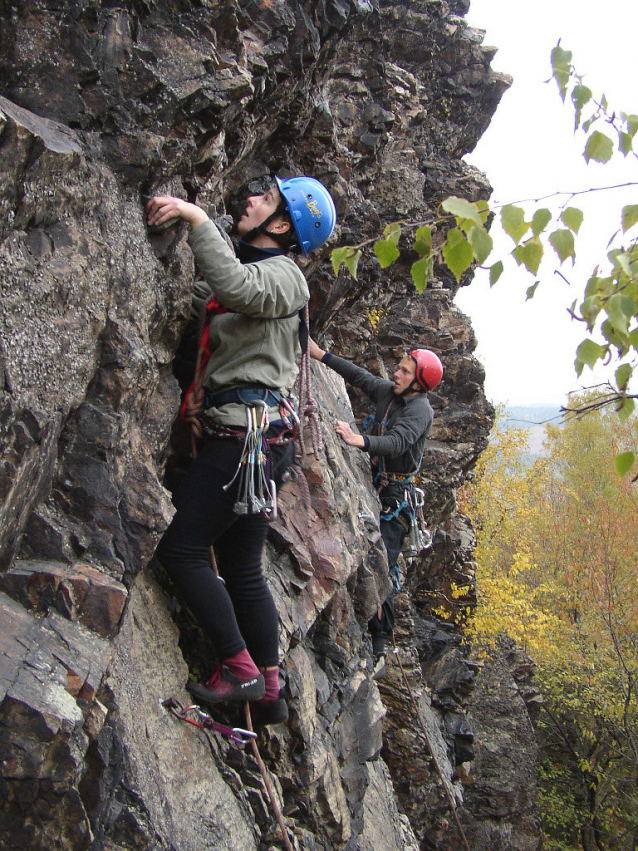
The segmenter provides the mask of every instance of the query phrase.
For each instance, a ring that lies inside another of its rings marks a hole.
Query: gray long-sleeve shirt
[[[368,445],[364,448],[370,455],[384,457],[387,473],[413,473],[420,464],[427,436],[430,431],[433,419],[433,412],[425,393],[407,397],[395,395],[393,382],[376,377],[366,370],[328,352],[323,361],[328,366],[339,374],[349,383],[361,389],[375,404],[375,418],[378,423],[383,424],[383,435],[368,435]]]

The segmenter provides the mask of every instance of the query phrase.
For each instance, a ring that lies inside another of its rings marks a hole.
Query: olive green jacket
[[[298,313],[309,300],[309,291],[304,275],[294,261],[285,255],[268,257],[257,262],[241,264],[212,221],[206,221],[192,231],[188,239],[204,281],[197,282],[194,294],[194,310],[198,312],[202,303],[213,293],[231,312],[216,316],[210,324],[209,338],[211,355],[204,372],[203,384],[208,393],[257,384],[283,391],[291,388],[297,373],[297,358],[300,353]],[[229,404],[219,408],[211,408],[206,412],[225,425],[246,425],[246,410],[241,404]],[[278,417],[278,409],[270,409],[271,420]]]

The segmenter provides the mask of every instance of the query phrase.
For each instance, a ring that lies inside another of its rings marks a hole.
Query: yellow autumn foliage
[[[538,665],[538,679],[546,703],[538,725],[543,747],[543,813],[548,849],[604,848],[632,849],[631,836],[638,835],[638,648],[638,485],[616,475],[613,458],[635,440],[634,423],[621,424],[609,412],[598,412],[547,430],[546,454],[532,463],[526,458],[526,432],[497,425],[488,448],[478,464],[474,481],[460,495],[460,507],[473,519],[477,532],[477,609],[469,630],[480,647],[506,633],[527,651]]]

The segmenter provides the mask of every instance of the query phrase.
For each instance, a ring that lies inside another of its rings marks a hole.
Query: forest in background
[[[479,601],[470,629],[477,648],[495,641],[501,633],[511,635],[534,659],[544,702],[536,727],[542,754],[542,815],[546,845],[551,851],[624,849],[638,848],[638,576],[638,493],[628,477],[618,477],[613,458],[635,442],[635,417],[623,423],[608,408],[568,420],[562,427],[548,425],[544,453],[529,464],[526,428],[512,428],[502,420],[494,430],[491,442],[478,464],[474,482],[465,486],[460,496],[461,508],[473,518],[477,531],[477,578]],[[573,401],[587,405],[586,396]]]

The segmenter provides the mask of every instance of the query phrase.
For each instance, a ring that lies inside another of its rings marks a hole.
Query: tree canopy
[[[638,496],[629,480],[616,475],[611,457],[629,445],[635,433],[633,418],[623,423],[608,409],[595,409],[586,418],[572,418],[562,427],[548,427],[546,455],[529,464],[524,461],[525,432],[497,427],[490,445],[479,461],[475,482],[464,487],[463,506],[477,524],[478,606],[470,631],[479,642],[490,642],[503,632],[510,635],[533,656],[538,665],[538,681],[546,701],[537,724],[542,752],[542,810],[548,849],[634,849],[638,840],[638,654]],[[576,405],[589,403],[586,395],[572,401]]]

